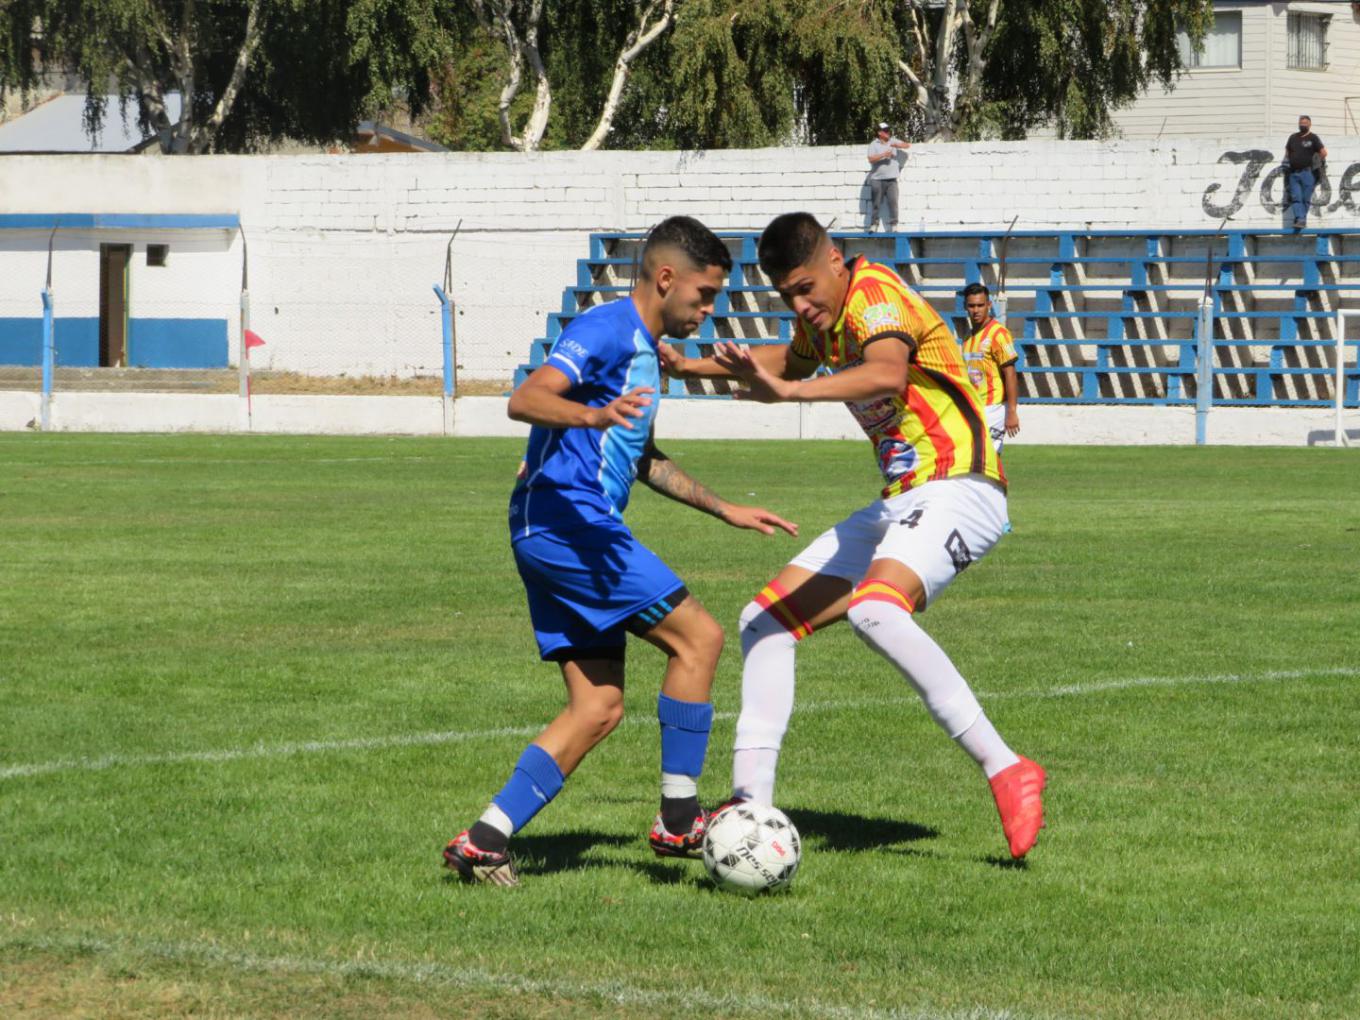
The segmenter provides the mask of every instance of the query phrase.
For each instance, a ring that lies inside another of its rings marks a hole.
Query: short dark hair
[[[780,279],[809,261],[829,236],[818,220],[811,213],[797,212],[779,215],[767,225],[758,242],[757,251],[761,269],[772,280]]]
[[[715,265],[719,266],[726,272],[731,270],[733,263],[731,255],[724,243],[708,228],[698,220],[687,216],[674,216],[661,221],[648,233],[641,256],[643,276],[649,276],[648,256],[656,250],[669,247],[679,249],[693,265],[701,269]]]
[[[981,294],[985,296],[990,297],[989,289],[983,284],[979,282],[975,282],[966,286],[962,291],[962,296],[966,299],[977,294]]]

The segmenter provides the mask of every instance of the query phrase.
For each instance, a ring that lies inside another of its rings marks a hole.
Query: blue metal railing
[[[1007,261],[1008,325],[1018,341],[1021,400],[1040,403],[1195,404],[1201,391],[1197,322],[1206,284],[1213,303],[1212,345],[1207,351],[1214,405],[1331,406],[1334,400],[1336,308],[1360,306],[1360,227],[1302,232],[1185,230],[1012,231]],[[832,232],[846,251],[889,264],[936,307],[958,334],[967,326],[960,290],[973,281],[995,286],[1000,277],[999,253],[1004,230],[882,234]],[[732,338],[751,344],[788,341],[794,321],[760,273],[755,251],[758,231],[723,233],[735,265],[713,315],[685,345],[692,354],[704,353],[715,340]],[[575,284],[564,289],[560,311],[549,316],[547,335],[535,343],[515,382],[541,363],[563,326],[587,308],[627,294],[640,233],[592,233],[587,258],[578,261]],[[1360,339],[1348,340],[1343,374],[1346,403],[1360,407]],[[724,396],[727,387],[671,382],[675,395]]]

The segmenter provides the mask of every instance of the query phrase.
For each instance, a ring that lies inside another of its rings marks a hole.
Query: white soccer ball
[[[703,843],[703,861],[710,875],[719,886],[730,890],[751,894],[788,888],[796,873],[801,859],[800,839],[796,828],[786,815],[776,808],[740,802],[722,810],[709,820]]]

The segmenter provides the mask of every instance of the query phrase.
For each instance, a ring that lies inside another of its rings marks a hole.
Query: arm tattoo
[[[722,500],[709,489],[688,475],[654,445],[649,445],[639,466],[638,478],[650,488],[667,497],[718,517],[722,518]]]

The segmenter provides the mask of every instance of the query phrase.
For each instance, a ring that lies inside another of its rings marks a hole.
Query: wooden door
[[[102,244],[100,248],[99,363],[101,367],[121,367],[127,363],[128,308],[128,278],[133,246],[124,244]]]

